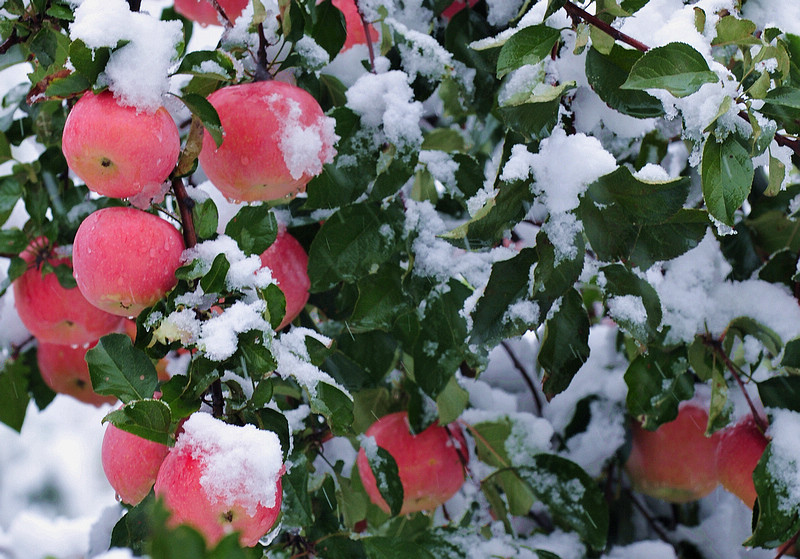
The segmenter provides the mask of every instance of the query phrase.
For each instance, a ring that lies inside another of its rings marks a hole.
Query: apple
[[[202,533],[211,547],[227,534],[239,531],[239,542],[245,546],[254,546],[273,526],[280,512],[282,497],[282,488],[280,478],[284,471],[280,441],[273,432],[258,429],[252,425],[238,426],[227,424],[205,413],[194,413],[185,423],[175,445],[161,465],[154,487],[155,493],[171,513],[168,525],[188,524]]]
[[[354,0],[332,0],[333,5],[343,13],[345,19],[346,33],[346,40],[340,52],[343,52],[356,45],[363,44],[367,44],[367,38],[363,23],[356,4]],[[370,24],[368,25],[372,42],[376,42],[379,38],[379,34],[375,28]]]
[[[154,304],[176,285],[175,271],[181,264],[181,255],[184,249],[184,241],[179,231],[172,224],[157,216],[131,207],[111,207],[99,210],[91,214],[80,224],[74,240],[73,249],[74,274],[79,289],[89,302],[101,309],[120,316],[136,316],[145,308]]]
[[[99,93],[86,92],[71,110],[65,124],[62,139],[62,150],[70,169],[85,182],[89,189],[101,195],[117,198],[127,198],[136,196],[153,197],[160,193],[162,186],[176,165],[180,150],[180,139],[177,127],[168,111],[163,106],[153,113],[142,112],[133,107],[119,105],[110,91]]]
[[[116,330],[121,322],[119,317],[101,310],[92,305],[77,288],[67,289],[61,286],[55,273],[42,274],[42,263],[47,262],[53,266],[65,265],[73,267],[69,258],[56,256],[46,238],[39,238],[32,242],[20,255],[28,265],[27,269],[13,284],[15,306],[20,319],[33,336],[43,342],[62,344],[83,344],[95,341],[104,335]]]
[[[449,19],[451,18],[466,7],[468,3],[470,7],[474,6],[479,0],[471,0],[467,1],[463,0],[454,0],[448,7],[443,10],[441,14],[443,18]]]
[[[757,496],[753,480],[753,472],[761,457],[769,441],[765,435],[759,428],[752,415],[748,415],[736,424],[722,431],[717,452],[717,460],[719,480],[723,487],[740,498],[747,505],[752,509]]]
[[[104,434],[101,452],[102,466],[107,479],[116,492],[121,501],[127,504],[136,505],[141,502],[153,486],[162,463],[168,454],[169,446],[148,440],[122,430],[109,423]]]
[[[708,412],[696,402],[683,402],[680,407],[677,418],[660,426],[654,431],[645,430],[637,422],[632,429],[632,448],[626,467],[635,489],[643,494],[674,503],[682,503],[700,499],[714,490],[718,483],[716,455],[720,437],[718,432],[707,438],[705,431],[708,420]]]
[[[220,16],[210,0],[174,0],[174,7],[175,11],[187,18],[196,22],[203,26],[214,25],[221,25]],[[242,14],[243,9],[248,5],[248,0],[217,0],[220,6],[228,17],[232,23]]]
[[[407,412],[396,412],[382,417],[367,429],[366,436],[374,438],[377,445],[390,453],[397,463],[399,476],[403,487],[404,497],[401,514],[434,509],[448,500],[461,488],[465,478],[463,454],[466,450],[466,443],[460,428],[454,424],[443,427],[435,423],[417,435],[411,434]],[[391,510],[380,493],[363,447],[357,457],[358,471],[366,491],[372,502],[387,513]]]
[[[293,196],[305,190],[305,186],[312,177],[321,173],[323,164],[332,162],[335,152],[333,145],[337,138],[334,132],[334,121],[324,115],[317,101],[308,93],[297,86],[273,80],[224,87],[211,94],[208,99],[218,112],[225,134],[223,143],[218,148],[209,133],[204,135],[199,161],[206,175],[218,190],[231,201],[274,200]]]
[[[262,266],[270,268],[273,277],[277,282],[286,299],[285,315],[278,329],[282,329],[298,316],[303,309],[309,297],[310,280],[307,271],[308,257],[304,249],[296,239],[283,229],[281,229],[272,245],[260,255]]]
[[[88,365],[85,360],[85,353],[97,343],[75,346],[64,344],[56,344],[39,341],[37,351],[37,361],[42,380],[55,392],[71,396],[78,400],[98,407],[103,404],[116,402],[116,398],[95,393],[92,386]]]

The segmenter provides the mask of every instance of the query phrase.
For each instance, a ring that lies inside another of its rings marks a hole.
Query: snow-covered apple
[[[165,108],[161,107],[153,113],[142,112],[133,107],[120,105],[109,90],[98,94],[86,92],[70,111],[65,124],[62,139],[62,150],[71,170],[86,183],[88,188],[102,195],[117,198],[128,198],[137,196],[148,198],[159,194],[164,183],[177,163],[180,149],[180,138],[176,124]]]
[[[109,423],[104,434],[101,452],[102,466],[106,477],[122,502],[132,505],[139,504],[150,491],[156,479],[161,465],[168,453],[169,447],[163,444],[148,440],[122,430]]]
[[[282,497],[281,477],[284,471],[281,446],[276,433],[258,429],[252,425],[238,426],[227,424],[205,413],[194,413],[185,423],[176,443],[161,466],[154,487],[156,495],[162,498],[167,509],[171,512],[170,525],[188,524],[202,533],[211,547],[227,534],[238,531],[241,545],[253,546],[271,529],[280,512]]]
[[[79,288],[88,301],[97,307],[111,313],[122,316],[136,316],[145,308],[155,303],[177,284],[175,272],[181,263],[180,258],[184,248],[184,241],[179,231],[167,221],[155,215],[130,207],[112,207],[99,210],[89,215],[81,224],[76,234],[73,246],[74,275]]]
[[[221,25],[219,14],[210,0],[174,0],[174,7],[175,11],[187,18],[196,22],[204,26],[213,25]],[[244,9],[247,5],[249,0],[218,0],[218,3],[227,16],[231,21],[235,21],[241,14]]]
[[[404,499],[400,514],[434,509],[448,500],[460,489],[465,479],[464,458],[466,451],[466,443],[460,428],[453,423],[445,427],[435,424],[416,435],[411,434],[407,412],[398,412],[381,417],[367,429],[365,436],[374,438],[376,445],[388,451],[396,461],[404,493]],[[357,457],[358,471],[366,491],[372,502],[386,512],[391,509],[381,495],[363,446]]]
[[[725,489],[736,495],[747,505],[752,508],[757,497],[753,479],[753,472],[769,441],[765,435],[759,428],[752,415],[748,415],[737,423],[722,432],[717,453],[717,463],[719,480]]]
[[[262,266],[270,268],[273,277],[277,282],[286,299],[285,315],[278,329],[283,328],[298,316],[304,307],[309,297],[310,280],[307,271],[308,257],[304,249],[296,239],[282,228],[272,245],[260,255]]]
[[[632,429],[632,448],[626,466],[634,488],[641,493],[673,503],[681,503],[700,499],[714,490],[718,483],[716,454],[720,437],[719,432],[707,437],[705,431],[708,420],[708,414],[705,408],[695,402],[686,402],[681,405],[676,419],[660,426],[654,431],[647,430],[635,423]]]
[[[332,162],[335,152],[333,145],[337,138],[334,131],[335,121],[325,116],[316,100],[308,93],[297,86],[273,80],[229,86],[216,91],[207,98],[217,111],[225,132],[222,144],[218,148],[209,133],[205,134],[199,160],[204,171],[216,188],[230,200],[241,201],[274,200],[292,196],[303,191],[310,178],[321,173],[323,164]]]
[[[85,353],[97,343],[82,345],[56,344],[39,341],[37,351],[37,361],[42,380],[55,392],[71,396],[82,402],[98,406],[107,403],[114,403],[116,398],[109,396],[103,396],[94,392],[87,363],[85,359]]]
[[[13,283],[14,299],[17,312],[24,325],[39,341],[60,344],[83,344],[93,342],[106,334],[116,330],[120,323],[120,318],[93,306],[77,288],[65,289],[60,283],[55,273],[43,274],[42,265],[47,262],[54,267],[61,265],[73,266],[69,258],[55,255],[54,250],[44,238],[34,240],[21,255],[28,265],[27,270]]]

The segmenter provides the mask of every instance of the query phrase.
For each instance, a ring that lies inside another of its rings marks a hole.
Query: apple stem
[[[129,5],[131,11],[133,12],[137,12],[140,10],[141,0],[126,0]]]
[[[217,0],[210,0],[211,3],[222,18],[226,29],[229,29],[233,27],[233,23],[228,16],[223,8],[222,8]]]
[[[518,358],[507,341],[502,341],[501,345],[508,355],[514,366],[520,374],[530,391],[537,410],[537,415],[541,416],[542,412],[542,403],[537,390],[533,382],[524,366]]]
[[[257,27],[258,31],[259,42],[255,77],[257,81],[267,81],[273,79],[267,69],[268,59],[267,49],[268,45],[264,31],[263,24],[259,23]]]
[[[779,559],[788,553],[795,544],[800,536],[800,530],[787,541],[779,548],[777,553],[774,559]]]
[[[370,29],[370,25],[367,21],[359,5],[357,0],[355,4],[364,29],[370,64],[370,71],[374,74],[376,73],[375,66],[375,54]]]
[[[714,351],[719,357],[733,376],[740,388],[751,411],[754,420],[759,430],[765,433],[768,427],[768,423],[766,421],[758,411],[751,398],[747,390],[739,372],[736,366],[727,355],[722,347],[721,340],[714,339],[708,335],[704,335],[702,338],[703,343]]]

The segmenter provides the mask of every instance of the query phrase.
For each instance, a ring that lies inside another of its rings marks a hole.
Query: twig
[[[5,54],[13,45],[18,44],[21,40],[18,35],[15,27],[12,32],[8,38],[0,45],[0,54]]]
[[[614,28],[609,24],[590,14],[581,8],[569,2],[565,2],[564,8],[573,19],[578,18],[583,20],[601,30],[615,39],[627,44],[642,52],[649,50],[648,46]]]
[[[265,81],[273,79],[267,69],[268,59],[267,49],[268,45],[264,31],[263,24],[259,23],[257,27],[258,31],[259,43],[256,60],[256,70],[255,75],[256,81]]]
[[[194,201],[188,195],[184,184],[182,178],[174,178],[172,181],[172,189],[177,201],[181,217],[181,221],[183,226],[183,235],[186,248],[191,248],[197,244],[197,237],[193,222],[192,209],[194,205]]]
[[[513,351],[507,341],[502,341],[501,345],[508,355],[514,366],[521,375],[523,379],[530,391],[537,408],[537,415],[541,416],[542,410],[542,403],[537,390],[533,382],[524,366]]]
[[[675,548],[675,544],[670,540],[668,535],[664,529],[650,513],[647,509],[636,497],[629,489],[625,489],[626,493],[635,507],[642,515],[653,530],[659,537],[663,541]]]
[[[222,18],[226,29],[229,29],[233,27],[233,23],[228,16],[217,0],[210,0],[211,3]]]
[[[212,400],[212,413],[215,418],[221,418],[224,414],[224,401],[222,392],[221,381],[218,379],[211,383],[210,389]]]
[[[127,0],[128,3],[131,11],[134,12],[138,12],[140,9],[141,4],[141,0]]]
[[[712,349],[719,357],[734,377],[742,392],[751,410],[755,423],[762,432],[767,432],[768,424],[758,411],[748,393],[735,364],[730,359],[723,349],[720,341],[715,339],[705,334],[702,338],[703,344]]]
[[[775,559],[779,559],[789,552],[795,544],[800,536],[800,530],[786,542],[778,549],[778,553],[776,554]]]
[[[374,74],[376,73],[375,64],[375,57],[373,44],[370,29],[370,25],[367,21],[357,1],[356,2],[356,7],[364,29],[370,64],[370,71]]]

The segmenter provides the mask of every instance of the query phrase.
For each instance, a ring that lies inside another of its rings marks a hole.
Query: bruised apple
[[[213,25],[221,25],[220,16],[210,0],[174,0],[174,7],[175,11],[187,18],[196,22],[204,26]],[[235,21],[241,14],[244,9],[247,5],[249,0],[217,0],[220,6],[231,21]]]
[[[137,209],[126,207],[112,207],[99,210],[89,215],[81,224],[76,234],[73,246],[74,275],[79,289],[89,302],[101,309],[120,316],[136,316],[145,308],[154,304],[177,284],[175,272],[179,266],[184,243],[180,232],[168,222],[157,216]]]
[[[654,431],[645,430],[638,424],[633,425],[632,448],[626,467],[635,489],[641,493],[673,503],[682,503],[700,499],[714,490],[718,483],[716,455],[720,437],[719,432],[707,438],[705,431],[708,420],[708,412],[697,403],[689,402],[681,405],[676,419],[660,426]]]
[[[133,107],[119,105],[110,91],[99,93],[86,92],[70,111],[65,124],[62,139],[62,151],[71,170],[84,181],[89,189],[102,195],[117,198],[128,198],[140,195],[144,198],[156,196],[177,163],[180,149],[180,139],[177,127],[168,111],[163,106],[153,113],[140,111]]]
[[[97,343],[78,345],[56,344],[39,341],[37,352],[37,362],[43,381],[55,392],[71,396],[82,402],[98,406],[107,403],[114,403],[116,398],[109,396],[103,396],[94,392],[87,363],[84,358],[87,351]]]
[[[448,500],[460,489],[465,479],[464,458],[466,443],[459,427],[453,423],[445,427],[435,424],[415,436],[411,433],[406,411],[383,416],[366,430],[366,436],[374,438],[376,444],[390,453],[396,462],[404,493],[404,499],[400,514],[434,509]],[[366,491],[372,502],[388,513],[390,508],[381,495],[364,448],[359,451],[357,461],[358,471]]]
[[[308,257],[305,251],[297,240],[282,228],[272,245],[260,255],[262,266],[270,268],[273,277],[284,294],[286,301],[285,315],[278,329],[282,329],[298,316],[304,307],[309,297],[310,280],[307,271]]]
[[[333,145],[337,138],[334,131],[335,120],[325,116],[316,100],[308,93],[297,86],[273,80],[224,87],[209,95],[208,100],[216,109],[225,132],[222,144],[218,148],[210,135],[205,133],[199,162],[207,176],[217,189],[230,200],[241,201],[274,200],[292,196],[305,190],[305,186],[312,177],[321,173],[323,164],[332,162],[335,152]]]
[[[228,533],[239,532],[239,542],[245,546],[253,546],[270,531],[280,512],[282,497],[281,476],[284,472],[281,445],[275,433],[247,425],[242,427],[228,424],[205,413],[194,413],[183,425],[183,431],[161,466],[154,486],[155,492],[170,512],[170,525],[188,524],[202,533],[211,548]]]
[[[752,415],[749,415],[736,424],[724,430],[721,436],[717,453],[719,480],[723,487],[740,498],[747,505],[752,508],[757,497],[753,479],[753,473],[769,441],[765,435],[759,428]]]
[[[161,465],[168,453],[169,447],[163,444],[148,440],[122,430],[109,423],[104,434],[101,452],[102,466],[106,477],[122,502],[132,505],[140,503],[149,492],[155,481]]]
[[[13,284],[15,306],[20,319],[33,336],[42,342],[61,344],[83,344],[96,341],[100,337],[117,329],[121,318],[94,307],[77,288],[67,289],[61,286],[55,273],[43,274],[42,267],[46,261],[53,266],[65,265],[72,266],[69,258],[56,256],[45,238],[40,238],[35,241],[20,255],[27,264],[27,269]]]

